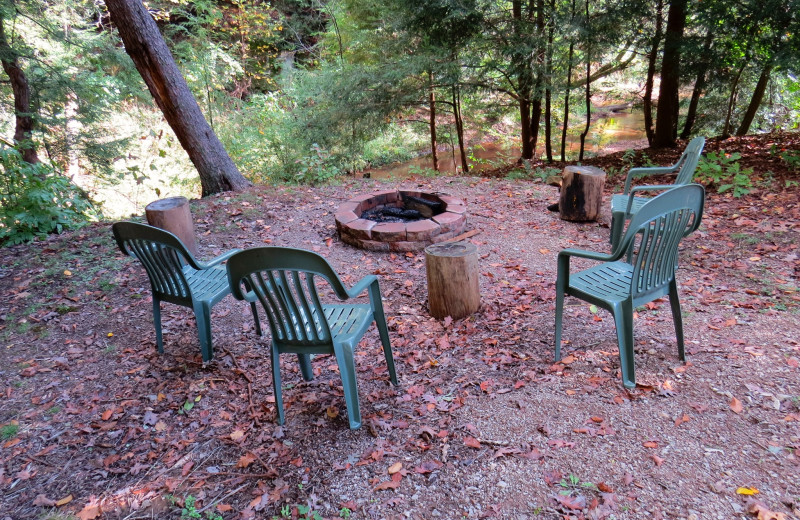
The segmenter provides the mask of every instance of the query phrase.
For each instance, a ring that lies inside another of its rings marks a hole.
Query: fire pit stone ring
[[[342,241],[359,248],[376,251],[419,251],[431,244],[447,240],[460,234],[466,226],[466,204],[460,199],[442,194],[435,194],[411,190],[385,190],[362,195],[353,198],[341,205],[334,215],[338,234]],[[400,221],[407,214],[413,214],[420,210],[421,217],[416,220]],[[387,219],[398,221],[380,222],[382,212],[392,213]]]

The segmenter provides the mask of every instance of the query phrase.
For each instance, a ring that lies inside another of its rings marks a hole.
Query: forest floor
[[[41,518],[120,519],[166,518],[549,519],[800,519],[800,172],[778,157],[782,149],[800,150],[800,133],[710,141],[706,149],[742,153],[742,166],[754,168],[753,192],[740,198],[709,192],[703,226],[683,242],[678,275],[689,362],[679,362],[669,305],[662,300],[636,310],[635,327],[637,388],[627,391],[621,384],[616,336],[610,315],[572,298],[566,302],[563,362],[553,363],[556,254],[565,246],[608,252],[609,214],[592,223],[569,223],[545,208],[557,198],[557,188],[530,181],[471,177],[415,178],[392,182],[356,178],[321,187],[256,187],[243,194],[215,196],[191,203],[202,258],[236,247],[275,245],[312,249],[327,258],[349,286],[366,274],[379,274],[400,385],[391,386],[375,328],[366,335],[356,354],[363,428],[349,430],[336,363],[330,355],[314,358],[315,380],[303,382],[294,359],[287,356],[282,365],[287,422],[276,425],[267,338],[257,337],[247,306],[228,297],[212,310],[215,360],[202,364],[191,310],[164,304],[165,354],[156,353],[148,280],[136,262],[118,253],[107,222],[0,252],[0,520]],[[437,321],[428,316],[424,253],[369,253],[341,243],[332,216],[339,205],[355,195],[396,186],[451,194],[465,200],[480,259],[481,310],[466,319]],[[664,152],[644,151],[655,164],[670,164],[681,149]],[[622,153],[587,162],[620,170]],[[623,176],[609,178],[606,195],[619,191]]]

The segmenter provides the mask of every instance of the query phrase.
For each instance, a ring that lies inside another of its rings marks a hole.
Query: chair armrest
[[[612,255],[584,250],[576,249],[564,249],[558,253],[559,260],[563,257],[578,257],[590,259],[600,261],[611,261],[616,260]]]
[[[204,270],[218,265],[227,260],[237,252],[241,251],[241,249],[237,248],[228,251],[223,254],[218,256],[206,263],[201,262],[197,262],[199,270]]]
[[[676,168],[673,164],[672,166],[660,167],[638,167],[630,169],[627,176],[624,189],[624,194],[628,194],[631,188],[631,184],[634,177],[648,175],[652,175],[672,173],[676,171]]]
[[[346,289],[348,299],[349,298],[355,298],[369,288],[370,290],[370,297],[372,297],[372,289],[371,285],[377,282],[378,279],[376,275],[367,275],[356,283],[352,288],[348,290]]]

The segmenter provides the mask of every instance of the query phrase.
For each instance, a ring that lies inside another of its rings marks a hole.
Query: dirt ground
[[[570,297],[564,320],[564,361],[553,363],[556,254],[565,246],[608,252],[609,213],[594,223],[569,223],[545,208],[557,198],[557,188],[526,180],[466,177],[414,178],[396,182],[355,179],[324,187],[256,187],[243,194],[215,196],[191,204],[203,259],[230,249],[275,245],[308,248],[326,257],[349,286],[368,274],[379,274],[400,385],[392,387],[374,327],[359,346],[357,365],[363,428],[350,431],[335,361],[330,355],[314,358],[315,380],[303,382],[294,358],[282,359],[287,424],[277,426],[268,352],[269,339],[256,336],[247,305],[227,297],[212,313],[215,360],[202,364],[192,311],[164,303],[165,354],[156,353],[149,285],[140,265],[118,253],[107,222],[33,244],[0,249],[0,519],[180,519],[356,518],[361,519],[789,519],[800,518],[800,214],[798,174],[780,163],[771,145],[800,149],[798,134],[708,143],[707,150],[742,150],[742,165],[755,168],[754,192],[738,199],[709,190],[703,226],[682,243],[679,280],[688,362],[679,362],[669,305],[663,299],[636,310],[635,325],[637,388],[627,391],[621,384],[616,336],[611,315]],[[441,192],[465,199],[480,258],[481,310],[466,319],[437,321],[428,316],[424,253],[368,253],[343,244],[336,235],[333,212],[354,195],[391,187]],[[681,151],[643,152],[656,164],[670,164]],[[622,153],[590,161],[607,169],[621,168]],[[606,196],[618,191],[623,177],[609,178]]]

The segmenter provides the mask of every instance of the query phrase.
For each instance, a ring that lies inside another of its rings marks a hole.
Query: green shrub
[[[749,193],[753,187],[752,176],[753,168],[742,169],[738,161],[741,157],[740,153],[727,154],[721,149],[718,153],[710,152],[700,159],[697,168],[696,179],[711,188],[715,188],[718,193],[730,191],[734,197],[738,198]]]
[[[17,149],[2,147],[0,151],[0,164],[2,168],[2,179],[0,179],[0,245],[11,245],[24,242],[53,233],[59,233],[66,229],[79,227],[96,218],[97,212],[88,197],[67,178],[57,172],[53,166],[45,163],[31,164],[24,161]]]

